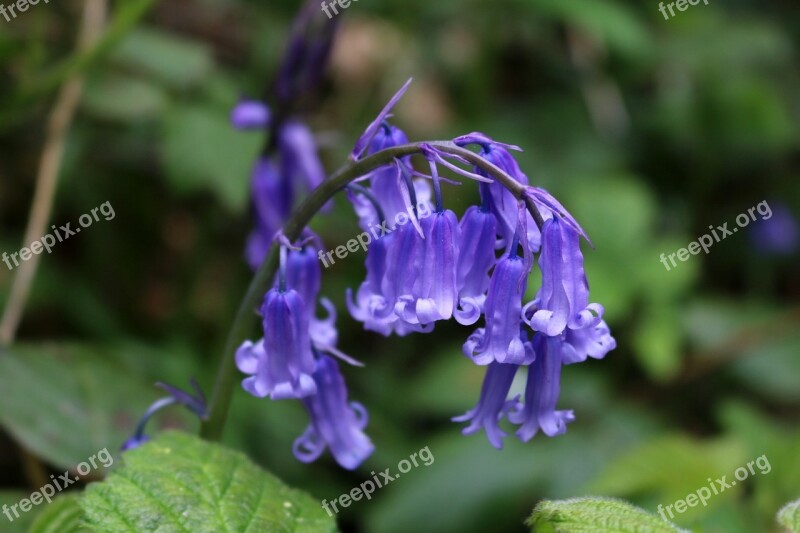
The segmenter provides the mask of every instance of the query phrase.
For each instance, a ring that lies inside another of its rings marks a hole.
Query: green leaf
[[[123,75],[104,75],[90,79],[87,84],[82,104],[91,113],[100,118],[122,122],[154,117],[160,114],[165,102],[165,95],[161,89],[151,83],[134,77]]]
[[[0,352],[0,422],[22,445],[58,468],[72,468],[103,449],[115,450],[130,436],[137,421],[150,403],[158,397],[156,390],[140,382],[125,368],[110,361],[111,353],[78,345],[19,345],[12,350]],[[171,424],[185,427],[189,417],[179,410],[169,412]],[[93,470],[92,475],[102,474],[101,470]]]
[[[179,89],[189,88],[210,77],[214,66],[213,57],[209,48],[203,44],[150,28],[140,28],[131,32],[119,45],[112,54],[111,59],[123,67],[139,72],[172,88]]]
[[[326,514],[319,502],[303,492],[287,487],[277,478],[262,470],[241,453],[185,433],[169,432],[125,454],[123,466],[114,472],[103,482],[89,485],[81,502],[88,523],[101,531],[164,531],[218,532],[229,531],[331,532],[336,530],[335,521]]]
[[[166,118],[163,145],[163,158],[167,176],[177,192],[187,194],[210,189],[230,208],[237,211],[243,209],[247,200],[249,173],[262,142],[261,135],[235,131],[229,123],[227,116],[202,107],[177,107]]]
[[[778,512],[777,517],[778,523],[786,528],[787,531],[793,533],[800,533],[800,499],[795,501],[791,502],[786,505]]]
[[[537,505],[527,523],[534,532],[573,533],[603,531],[609,533],[651,533],[684,531],[673,524],[621,500],[598,497],[584,497],[558,501],[544,500]]]
[[[731,476],[734,470],[748,459],[746,448],[736,439],[722,439],[703,441],[677,435],[667,435],[622,453],[616,460],[610,462],[602,473],[586,488],[590,492],[626,497],[645,495],[652,495],[658,502],[669,503],[693,493],[700,487],[708,485],[708,478],[716,479],[724,475]],[[690,508],[682,515],[687,521],[698,518],[726,499],[741,493],[740,486],[709,499],[707,506]]]
[[[650,376],[659,381],[665,381],[675,377],[680,369],[682,357],[681,346],[681,334],[680,323],[677,310],[672,307],[664,306],[648,306],[640,316],[640,320],[633,339],[636,356],[640,363]]]
[[[83,512],[78,502],[78,498],[77,494],[66,494],[55,499],[38,514],[30,528],[29,533],[77,533],[90,531],[82,525],[81,520]]]

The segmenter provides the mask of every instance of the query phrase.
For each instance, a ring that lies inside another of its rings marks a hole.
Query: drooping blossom
[[[456,282],[458,293],[458,306],[454,313],[455,318],[461,325],[470,325],[475,323],[480,317],[483,310],[490,279],[489,272],[496,262],[494,247],[496,232],[496,219],[491,213],[481,207],[471,206],[467,210],[460,223],[460,232],[461,236],[457,263]]]
[[[302,398],[316,393],[316,386],[312,377],[315,367],[309,330],[309,318],[305,303],[299,293],[293,289],[283,288],[273,288],[266,295],[261,310],[264,335],[263,339],[254,343],[247,341],[236,351],[236,362],[239,370],[251,376],[243,380],[242,385],[245,390],[256,397],[269,397],[274,400],[292,398]]]
[[[539,331],[550,336],[560,335],[566,328],[579,329],[595,325],[601,320],[603,313],[603,306],[589,303],[589,289],[583,266],[583,256],[580,249],[579,235],[566,223],[558,215],[544,222],[543,230],[542,251],[539,258],[539,263],[542,273],[542,285],[535,299],[525,307],[533,311],[532,316],[526,320],[534,331]]]
[[[485,327],[476,330],[463,345],[464,354],[480,365],[486,365],[495,362],[501,363],[528,364],[533,355],[520,332],[522,301],[526,287],[527,278],[530,268],[520,256],[506,254],[498,262],[492,275],[485,304]]]
[[[417,256],[417,269],[411,293],[401,295],[395,307],[396,314],[403,320],[411,324],[427,325],[440,320],[447,320],[452,317],[457,303],[456,270],[456,262],[460,232],[456,215],[452,211],[444,210],[421,221],[424,239]]]
[[[373,444],[363,431],[368,423],[367,411],[360,403],[349,402],[345,383],[336,361],[329,356],[321,356],[318,361],[313,377],[317,393],[303,399],[303,404],[309,414],[311,421],[307,429],[294,443],[293,453],[300,461],[309,462],[316,460],[326,448],[330,450],[337,463],[348,470],[352,470],[359,466],[374,450]]]
[[[541,429],[544,434],[551,437],[564,433],[567,424],[575,419],[573,411],[565,410],[556,410],[560,392],[560,380],[562,361],[561,337],[550,337],[537,332],[532,341],[535,358],[528,371],[524,403],[508,416],[512,423],[521,425],[516,435],[524,442],[528,441]]]
[[[468,426],[461,431],[465,435],[473,434],[480,430],[484,430],[490,443],[497,449],[502,449],[502,441],[506,434],[499,428],[499,423],[502,418],[518,407],[518,399],[508,399],[509,393],[514,377],[520,366],[512,364],[490,363],[487,367],[481,391],[480,398],[476,407],[461,416],[451,419],[456,422],[469,422]]]

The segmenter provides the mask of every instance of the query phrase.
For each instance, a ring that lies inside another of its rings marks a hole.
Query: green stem
[[[399,158],[421,153],[424,145],[432,146],[442,152],[458,156],[492,176],[518,199],[522,197],[525,187],[498,167],[475,153],[459,146],[450,141],[433,141],[424,143],[413,143],[387,148],[355,162],[348,163],[310,193],[289,219],[283,229],[283,233],[290,242],[295,241],[317,212],[339,191],[356,179]],[[273,244],[250,284],[236,315],[219,362],[217,375],[209,410],[209,417],[201,427],[201,437],[214,441],[221,439],[234,389],[236,385],[237,371],[234,355],[236,350],[251,333],[253,317],[258,306],[271,285],[278,266],[278,246]],[[541,217],[533,202],[525,202],[536,222],[540,225]]]

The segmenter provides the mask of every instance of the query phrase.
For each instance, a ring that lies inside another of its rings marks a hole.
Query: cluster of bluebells
[[[248,237],[246,249],[246,258],[251,268],[256,269],[264,259],[274,236],[287,220],[295,203],[295,199],[301,191],[300,186],[309,191],[318,186],[325,177],[325,171],[319,158],[313,134],[307,125],[296,119],[283,120],[275,128],[275,145],[258,157],[253,167],[251,181],[251,197],[255,220],[255,227]],[[271,129],[273,120],[269,108],[265,103],[254,100],[241,100],[233,110],[231,117],[234,127],[241,130],[252,130]]]
[[[432,332],[437,321],[451,320],[475,328],[463,344],[463,354],[474,363],[487,368],[477,407],[453,420],[466,423],[465,435],[484,429],[491,444],[500,449],[505,434],[499,426],[503,418],[518,426],[516,435],[526,442],[540,431],[549,436],[560,435],[574,418],[573,411],[557,409],[562,366],[604,356],[616,346],[603,317],[603,306],[591,302],[579,241],[587,235],[563,206],[545,190],[531,186],[511,153],[519,148],[496,142],[480,132],[453,139],[452,147],[475,147],[486,164],[468,170],[461,167],[466,161],[441,143],[421,144],[425,173],[414,170],[408,156],[398,158],[358,179],[359,187],[348,194],[363,228],[401,212],[412,213],[411,222],[370,243],[366,256],[366,279],[355,292],[347,291],[349,313],[367,329],[384,335]],[[322,247],[318,237],[307,230],[299,241],[292,243],[280,238],[281,266],[272,288],[265,296],[261,310],[264,338],[243,343],[235,357],[240,370],[249,375],[242,383],[246,391],[261,398],[302,400],[311,420],[308,428],[295,442],[294,455],[303,462],[316,459],[327,448],[342,467],[353,469],[371,454],[374,446],[366,435],[367,413],[361,404],[350,402],[337,359],[353,362],[337,350],[336,312],[328,300],[319,298],[321,270],[315,256]],[[388,122],[389,112],[408,87],[407,83],[369,126],[351,154],[352,162],[408,142],[405,132]],[[440,170],[444,168],[479,182],[481,204],[470,207],[460,216],[443,206]],[[484,169],[493,166],[517,182],[520,200]],[[525,302],[528,280],[534,269],[536,257],[542,283],[532,301]],[[422,219],[414,216],[414,206],[432,197],[436,212]],[[519,371],[527,374],[524,397],[511,396],[511,385]],[[316,316],[317,302],[329,311],[325,319]]]
[[[254,271],[263,261],[275,235],[287,220],[298,197],[318,186],[325,178],[324,168],[319,158],[316,143],[311,129],[293,113],[318,85],[330,53],[338,21],[327,21],[319,28],[314,25],[317,12],[313,2],[307,2],[296,19],[292,29],[287,50],[269,94],[279,113],[274,113],[266,103],[258,99],[244,98],[235,106],[231,114],[231,122],[236,129],[246,131],[269,131],[267,144],[253,166],[251,181],[251,200],[255,218],[255,226],[248,238],[245,257]]]
[[[353,470],[373,451],[373,445],[363,431],[367,422],[366,410],[360,404],[349,401],[337,358],[355,363],[336,349],[338,334],[335,327],[336,313],[330,302],[322,297],[319,301],[330,313],[323,319],[317,318],[315,311],[321,283],[321,273],[317,255],[319,238],[308,230],[303,238],[293,245],[286,243],[281,250],[281,266],[273,288],[265,295],[261,310],[264,337],[256,342],[247,341],[236,352],[236,364],[241,371],[250,375],[242,383],[245,390],[256,397],[269,397],[274,400],[300,399],[310,416],[310,425],[294,444],[295,457],[306,462],[314,461],[327,447],[341,466]]]

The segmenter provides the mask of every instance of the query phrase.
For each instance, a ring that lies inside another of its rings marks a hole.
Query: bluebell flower
[[[597,324],[578,329],[566,328],[564,336],[564,340],[562,348],[562,360],[565,365],[583,362],[589,357],[596,359],[602,359],[607,353],[616,348],[616,340],[610,335],[610,330],[604,320],[600,320]]]
[[[480,184],[480,189],[481,198],[484,208],[491,211],[497,219],[497,231],[501,239],[501,246],[508,249],[512,241],[519,224],[518,215],[518,200],[501,183],[494,181],[488,184]],[[529,181],[527,176],[521,170],[516,160],[511,154],[510,150],[521,151],[520,147],[497,142],[482,133],[476,132],[453,139],[454,143],[460,146],[465,146],[473,144],[480,146],[479,155],[502,170],[520,184],[528,185]],[[533,253],[537,252],[540,244],[540,236],[538,227],[534,224],[530,214],[526,214],[528,221],[527,226],[528,246]],[[475,172],[482,176],[490,177],[484,170],[476,167]],[[543,216],[549,216],[546,211]]]
[[[389,242],[397,236],[390,234],[372,242],[368,247],[366,259],[366,280],[360,285],[354,300],[352,290],[348,288],[346,294],[346,300],[348,309],[355,320],[363,323],[366,330],[374,331],[386,336],[390,335],[392,331],[392,324],[395,320],[393,314],[394,302],[388,302],[383,293],[382,285],[387,269],[387,257],[386,250]]]
[[[603,307],[597,303],[589,304],[589,289],[583,266],[583,257],[580,250],[579,235],[558,215],[544,222],[542,233],[542,251],[539,258],[539,263],[542,273],[542,285],[534,301],[526,305],[523,313],[525,319],[534,331],[539,331],[550,336],[561,335],[567,327],[571,329],[580,329],[594,326],[602,319]],[[532,317],[528,318],[529,310],[533,311]]]
[[[483,310],[490,279],[489,272],[495,264],[496,260],[494,249],[496,236],[496,223],[494,215],[483,209],[472,205],[466,212],[460,223],[460,233],[459,252],[457,264],[456,281],[458,293],[458,306],[454,313],[455,318],[461,325],[470,325],[475,323],[480,317]]]
[[[363,322],[365,328],[388,336],[393,333],[403,336],[412,332],[428,332],[432,330],[433,308],[429,306],[437,295],[431,295],[430,282],[418,280],[417,274],[426,256],[426,247],[419,218],[426,214],[430,193],[429,187],[421,180],[412,180],[408,158],[402,158],[367,175],[370,197],[354,194],[350,198],[359,217],[361,229],[379,236],[369,244],[367,252],[367,279],[360,287],[354,300],[351,290],[347,293],[348,308],[355,319]],[[367,144],[359,153],[373,153],[408,141],[402,130],[383,121],[376,123],[373,130],[359,141]],[[424,294],[420,308],[423,320],[417,317],[416,294]],[[425,223],[431,232],[435,227],[447,231],[441,224]],[[392,232],[384,235],[375,231],[380,225]],[[408,223],[394,225],[402,214]],[[447,303],[434,312],[447,312]],[[432,260],[431,251],[427,251],[428,261]],[[449,216],[445,225],[452,221]]]
[[[446,320],[451,318],[457,303],[456,272],[456,262],[460,232],[457,217],[451,210],[445,210],[421,221],[424,237],[417,256],[419,262],[415,265],[414,282],[411,293],[401,295],[395,306],[395,312],[401,319],[411,324],[427,325],[439,320]]]
[[[423,152],[429,163],[434,190],[436,211],[433,216],[423,219],[420,226],[422,242],[419,242],[414,265],[415,273],[414,282],[410,292],[399,294],[395,306],[395,312],[400,319],[410,324],[425,326],[430,325],[437,321],[451,318],[457,305],[456,266],[460,236],[460,230],[457,217],[451,210],[444,210],[437,164],[442,158],[430,145],[423,145]]]
[[[540,429],[548,436],[552,437],[565,432],[567,423],[574,421],[574,412],[569,410],[555,410],[560,392],[560,379],[562,363],[562,346],[563,340],[562,336],[552,337],[537,333],[532,340],[535,359],[528,369],[524,403],[508,415],[511,422],[522,425],[516,434],[524,443],[533,438]]]
[[[371,172],[361,180],[369,184],[370,199],[357,194],[348,195],[359,218],[359,225],[365,232],[373,232],[382,225],[391,231],[399,215],[404,216],[415,227],[419,227],[419,219],[424,215],[420,212],[420,207],[426,208],[430,199],[430,189],[424,181],[411,179],[412,171],[408,157],[404,157]],[[405,133],[397,127],[384,123],[370,143],[367,153],[372,154],[384,149],[408,142]]]
[[[409,212],[409,207],[417,204],[411,196],[416,193],[416,186],[412,191],[407,187],[407,183],[402,175],[403,170],[409,171],[410,167],[409,157],[405,157],[397,160],[395,165],[386,166],[378,169],[369,174],[370,190],[379,203],[386,220],[394,221],[398,213]],[[384,123],[370,144],[368,153],[372,154],[388,148],[408,143],[407,135],[399,127]],[[379,223],[384,221],[376,218],[374,222]]]
[[[506,434],[499,427],[500,420],[512,411],[518,408],[518,398],[508,399],[510,388],[520,366],[512,364],[490,363],[487,368],[482,387],[479,401],[476,407],[463,415],[452,419],[456,422],[469,422],[468,426],[461,431],[465,435],[473,434],[482,429],[485,430],[489,442],[497,449],[502,449],[502,441]]]
[[[286,286],[297,291],[305,304],[309,320],[309,334],[315,348],[320,351],[329,351],[336,346],[338,339],[338,332],[335,326],[336,316],[336,310],[331,301],[323,297],[319,299],[320,304],[326,309],[328,316],[321,319],[316,317],[315,308],[321,285],[321,270],[317,255],[319,250],[314,243],[319,241],[318,237],[307,230],[305,233],[307,242],[301,245],[299,249],[288,250],[285,270]],[[274,285],[280,285],[277,278]]]
[[[485,327],[476,330],[463,345],[463,353],[477,364],[486,365],[495,362],[501,363],[528,364],[532,358],[532,352],[526,339],[521,332],[521,320],[522,298],[525,293],[530,267],[525,260],[515,254],[505,254],[498,262],[492,275],[485,304]]]
[[[239,370],[252,376],[243,380],[242,385],[245,390],[257,397],[269,396],[273,399],[302,398],[316,393],[316,385],[311,376],[315,368],[309,331],[309,317],[306,305],[299,293],[292,289],[273,288],[266,294],[262,308],[264,335],[263,339],[255,343],[247,341],[236,351],[236,362]]]
[[[316,460],[327,447],[339,465],[349,470],[357,468],[374,450],[374,446],[364,432],[368,419],[366,410],[360,403],[348,402],[346,385],[335,360],[323,355],[317,362],[317,368],[313,375],[318,393],[303,399],[303,404],[308,412],[311,420],[310,424],[303,434],[295,441],[293,450],[296,457],[302,462],[310,462]]]
[[[419,270],[418,269],[421,262],[420,256],[424,253],[422,249],[423,242],[415,228],[408,224],[399,227],[390,235],[391,239],[387,241],[386,268],[384,279],[382,283],[382,292],[386,302],[392,306],[385,308],[386,317],[391,321],[392,331],[399,334],[403,334],[415,331],[431,331],[425,328],[426,324],[414,324],[402,319],[395,314],[396,305],[402,299],[410,299]]]

